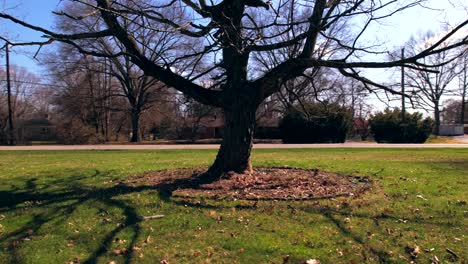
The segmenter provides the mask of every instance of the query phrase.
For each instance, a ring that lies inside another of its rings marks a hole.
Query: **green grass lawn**
[[[162,196],[151,186],[125,187],[117,183],[129,177],[153,170],[180,167],[208,166],[217,153],[212,150],[129,151],[42,151],[0,152],[0,263],[149,263],[158,263],[165,258],[170,263],[300,263],[313,258],[325,263],[410,263],[411,257],[408,248],[419,247],[420,253],[414,261],[418,263],[431,263],[430,259],[437,256],[441,263],[450,262],[467,263],[467,244],[468,224],[467,217],[468,149],[413,150],[341,149],[297,149],[293,150],[256,150],[253,155],[254,166],[287,166],[313,168],[352,175],[367,176],[374,180],[374,187],[363,196],[296,202],[189,199]],[[165,218],[140,221],[140,216],[163,214]],[[458,256],[448,253],[447,248]]]
[[[462,142],[453,138],[454,137],[444,136],[439,136],[431,135],[427,140],[425,143],[428,144],[462,144],[465,142]]]

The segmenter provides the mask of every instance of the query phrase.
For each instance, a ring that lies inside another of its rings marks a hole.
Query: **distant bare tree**
[[[435,122],[434,133],[438,135],[441,121],[441,101],[443,96],[451,92],[450,85],[460,73],[459,62],[458,58],[460,54],[458,49],[446,49],[441,52],[422,58],[421,60],[423,64],[434,65],[433,69],[437,72],[425,71],[420,69],[408,68],[405,72],[406,86],[413,89],[414,99],[417,107],[433,113]],[[437,39],[434,33],[429,32],[419,40],[411,39],[406,45],[406,51],[412,56],[421,52],[432,46]],[[443,43],[442,48],[446,47],[451,44]]]
[[[39,78],[34,74],[30,72],[25,68],[12,65],[10,71],[12,90],[12,105],[13,115],[15,119],[21,118],[33,112],[33,109],[31,103],[31,96],[39,87]],[[0,70],[0,80],[2,80],[3,88],[5,83],[5,71]]]
[[[126,99],[129,107],[123,107],[119,110],[123,111],[129,115],[131,123],[131,142],[136,142],[140,141],[140,121],[142,113],[148,110],[154,106],[164,85],[156,79],[147,75],[131,61],[130,56],[125,56],[115,57],[111,56],[107,58],[94,59],[92,65],[101,64],[97,70],[95,65],[94,69],[87,69],[88,71],[92,70],[98,74],[109,76],[109,85],[114,79],[120,88],[107,96],[119,96]],[[99,15],[94,13],[92,7],[86,6],[79,8],[75,5],[68,3],[60,14],[59,28],[71,34],[84,30],[89,31],[99,30],[102,25],[95,22]],[[163,51],[173,50],[177,46],[177,42],[173,36],[167,35],[159,36],[148,30],[144,30],[140,32],[139,39],[143,46],[142,52],[152,60],[156,60]],[[102,38],[95,42],[83,41],[79,42],[80,46],[87,48],[94,48],[104,53],[111,54],[123,48],[121,44]],[[131,23],[123,23],[126,30],[134,30]],[[81,19],[73,19],[71,24],[67,19],[72,17]],[[119,108],[113,105],[112,109],[116,110]],[[128,1],[127,3],[132,6],[132,1]],[[84,62],[80,58],[80,63]],[[105,99],[101,97],[101,102]],[[71,51],[68,48],[67,53]]]
[[[462,112],[460,111],[461,107],[461,101],[451,99],[445,101],[443,105],[444,105],[441,115],[441,119],[445,122],[443,123],[459,123],[461,118],[461,114]]]
[[[461,96],[460,115],[459,123],[464,125],[465,121],[465,117],[466,107],[468,96],[468,50],[465,49],[463,56],[460,57],[459,61],[461,65],[461,71],[458,77],[460,92]]]
[[[32,119],[47,115],[48,106],[48,100],[40,95],[45,95],[46,87],[40,83],[40,79],[34,74],[29,71],[25,68],[12,65],[10,70],[11,88],[11,105],[12,121],[14,125],[14,131],[13,131],[16,143],[21,143],[22,138],[17,137],[23,135],[18,128],[25,120]],[[6,73],[4,70],[0,69],[0,139],[3,143],[5,139],[5,130],[9,127],[8,123],[8,114],[7,93],[5,77]]]
[[[61,45],[53,54],[48,54],[41,59],[47,67],[51,77],[50,83],[55,83],[51,87],[52,96],[49,97],[59,124],[64,122],[69,125],[63,127],[62,132],[68,129],[74,129],[71,123],[75,123],[84,131],[83,135],[93,142],[102,141],[119,140],[122,134],[127,140],[131,126],[130,107],[119,80],[112,75],[113,66],[109,58],[98,58],[80,54],[70,47]],[[79,135],[72,135],[80,143],[87,143],[86,139],[80,139]],[[79,133],[78,128],[74,133]]]

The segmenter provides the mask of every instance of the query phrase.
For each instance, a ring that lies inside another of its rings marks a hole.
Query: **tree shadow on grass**
[[[162,201],[170,202],[178,206],[193,207],[210,210],[226,208],[226,205],[214,200],[209,204],[194,203],[193,201],[181,198],[172,199],[173,190],[188,188],[198,188],[201,182],[190,177],[164,181],[155,185],[140,185],[132,186],[122,183],[118,183],[108,187],[96,187],[83,184],[86,180],[102,177],[102,173],[97,170],[90,175],[79,171],[73,171],[70,177],[58,178],[41,183],[37,178],[25,179],[24,188],[13,185],[11,189],[0,191],[0,214],[17,214],[22,213],[28,208],[36,208],[42,210],[38,213],[33,214],[32,218],[17,229],[8,233],[0,234],[0,246],[6,248],[12,263],[20,263],[25,262],[20,252],[22,245],[31,239],[48,223],[68,221],[74,212],[86,203],[91,202],[100,203],[109,208],[115,208],[123,211],[124,221],[108,232],[99,241],[99,246],[91,251],[87,258],[79,263],[97,263],[100,258],[107,254],[118,234],[125,230],[130,230],[131,236],[129,243],[129,250],[123,255],[124,263],[130,263],[135,260],[134,251],[132,251],[141,235],[141,228],[139,224],[143,219],[137,212],[136,207],[118,197],[122,195],[138,193],[151,190],[156,191]],[[376,256],[380,262],[385,262],[389,258],[387,253],[373,247],[358,235],[349,230],[339,218],[350,213],[345,210],[338,210],[327,208],[321,208],[305,206],[299,209],[309,213],[324,215],[343,235],[351,238],[356,242],[360,244],[369,252]],[[257,204],[243,205],[238,209],[249,210],[257,210]],[[353,214],[354,217],[371,219],[376,216]],[[398,219],[398,216],[385,216]],[[41,177],[54,176],[52,175],[41,175]]]
[[[97,263],[100,257],[107,253],[117,235],[126,229],[131,229],[132,237],[129,246],[130,250],[123,255],[126,263],[130,263],[135,256],[132,250],[141,234],[139,223],[144,220],[138,213],[135,207],[124,201],[115,198],[119,196],[151,190],[156,190],[163,201],[169,202],[173,191],[182,188],[196,188],[199,183],[191,178],[184,178],[155,185],[130,186],[119,182],[109,187],[94,187],[82,184],[83,180],[100,178],[102,174],[97,170],[89,176],[84,172],[75,171],[71,172],[71,176],[66,178],[59,178],[42,183],[38,183],[38,178],[20,177],[25,179],[22,188],[17,179],[12,183],[3,182],[3,186],[10,186],[9,190],[0,190],[0,214],[23,214],[29,209],[40,209],[40,213],[34,213],[31,219],[15,230],[7,233],[0,234],[0,247],[6,249],[13,263],[20,263],[25,262],[19,252],[23,243],[31,240],[40,230],[46,224],[59,221],[66,222],[79,207],[88,202],[99,202],[109,208],[116,208],[123,211],[124,221],[104,236],[100,241],[100,246],[91,253],[88,258],[80,263]],[[54,175],[41,175],[42,178],[54,178]]]
[[[440,169],[445,167],[446,169],[453,170],[457,170],[462,172],[464,171],[468,171],[468,159],[461,159],[457,160],[445,161],[431,162],[429,165],[434,168]]]

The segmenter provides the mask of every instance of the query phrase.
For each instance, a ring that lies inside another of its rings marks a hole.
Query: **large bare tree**
[[[101,64],[99,73],[95,68],[96,74],[108,76],[118,84],[119,89],[118,93],[114,93],[110,96],[120,96],[126,99],[128,106],[121,110],[129,115],[131,122],[131,142],[136,142],[140,141],[140,127],[141,117],[143,113],[153,107],[158,99],[158,94],[162,93],[163,84],[153,77],[144,74],[142,70],[133,64],[129,56],[121,56],[117,57],[101,58],[92,61],[92,64]],[[71,2],[67,2],[63,7],[62,11],[57,13],[59,16],[57,27],[63,31],[71,34],[82,31],[99,31],[102,25],[95,21],[100,18],[93,11],[93,6],[79,6],[75,5]],[[163,52],[176,49],[178,45],[176,36],[168,34],[157,34],[151,30],[141,30],[139,33],[139,40],[142,44],[142,53],[151,60],[157,60]],[[82,47],[88,49],[95,49],[107,54],[111,54],[117,52],[123,48],[120,43],[105,38],[101,38],[94,41],[83,40],[76,43]],[[126,31],[132,31],[136,27],[133,23],[124,22],[123,25]],[[64,57],[70,57],[70,53],[78,53],[75,51],[68,49]],[[79,61],[80,65],[83,61],[82,56],[75,56]],[[70,17],[76,18],[70,21]],[[132,1],[127,1],[130,5]]]
[[[468,49],[465,49],[464,52],[463,56],[460,57],[459,61],[461,65],[461,67],[460,65],[461,71],[458,77],[460,92],[461,96],[460,115],[459,123],[464,125],[465,121],[466,104],[468,93]]]
[[[452,92],[450,88],[456,78],[461,73],[461,68],[459,67],[461,54],[459,49],[447,49],[438,53],[422,58],[421,61],[426,64],[433,65],[436,72],[431,72],[419,69],[407,69],[405,72],[406,85],[413,89],[414,97],[417,108],[421,108],[425,110],[433,113],[435,122],[434,133],[438,135],[441,122],[442,98]],[[431,46],[436,39],[435,34],[428,32],[419,40],[411,39],[407,44],[406,50],[412,55],[417,54]],[[448,46],[448,43],[443,43],[442,47]]]
[[[0,68],[0,130],[5,130],[9,125],[7,121],[9,114],[9,110],[11,110],[12,123],[16,126],[21,119],[31,118],[33,114],[37,112],[33,104],[33,94],[39,91],[40,87],[39,80],[37,76],[29,71],[25,68],[15,65],[11,65],[10,70],[10,81],[11,85],[10,98],[10,107],[8,107],[7,98],[7,92],[6,71]],[[14,139],[17,135],[16,127],[13,132],[15,134]]]
[[[400,1],[392,0],[381,1],[365,0],[342,1],[338,0],[282,0],[265,2],[261,0],[215,0],[211,1],[199,0],[136,1],[126,0],[73,0],[73,4],[92,7],[93,11],[87,15],[98,15],[96,22],[101,25],[100,30],[88,31],[71,34],[56,32],[35,26],[1,12],[0,17],[44,33],[46,38],[43,44],[59,41],[72,45],[82,53],[102,57],[129,56],[134,64],[150,76],[204,104],[222,108],[224,113],[225,131],[222,143],[215,161],[209,169],[199,180],[210,181],[218,179],[223,172],[230,171],[247,174],[252,170],[250,158],[257,108],[265,99],[278,92],[284,83],[303,76],[310,68],[332,68],[344,75],[358,80],[369,89],[380,88],[392,93],[399,93],[359,75],[362,68],[386,68],[403,66],[431,71],[435,65],[425,64],[421,59],[468,43],[467,37],[446,46],[441,45],[467,26],[468,21],[462,22],[433,44],[420,52],[404,59],[385,61],[376,55],[376,61],[365,61],[361,56],[371,57],[385,51],[369,39],[368,30],[372,25],[408,8],[419,8],[423,0]],[[198,44],[183,50],[169,51],[159,55],[156,61],[145,55],[143,48],[157,48],[140,41],[140,32],[150,30],[156,34],[173,34],[181,37],[181,41]],[[263,53],[277,53],[292,46],[297,46],[297,52],[282,58],[271,68],[260,68],[253,58]],[[84,39],[90,41],[101,39],[112,40],[123,48],[110,54],[77,44]],[[326,41],[332,42],[344,51],[324,56],[319,48]],[[352,21],[344,36],[329,33],[345,20]],[[57,13],[72,20],[83,19],[64,13]],[[127,24],[133,24],[132,30],[128,30]]]

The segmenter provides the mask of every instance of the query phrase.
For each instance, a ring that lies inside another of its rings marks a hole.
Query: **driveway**
[[[183,144],[167,145],[135,145],[127,144],[125,145],[56,145],[34,146],[0,146],[0,150],[154,150],[177,149],[219,149],[219,144],[203,144],[187,145]],[[383,144],[371,143],[349,142],[341,144],[255,144],[253,149],[287,149],[310,148],[391,148],[468,148],[468,137],[465,137],[467,144]]]
[[[462,136],[456,136],[452,138],[456,140],[462,142],[466,144],[468,144],[468,134],[466,134]]]

